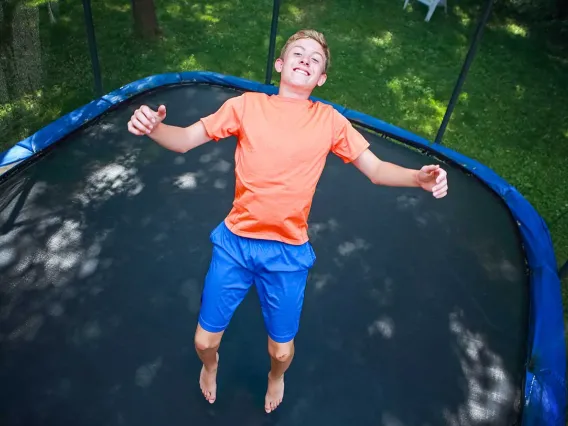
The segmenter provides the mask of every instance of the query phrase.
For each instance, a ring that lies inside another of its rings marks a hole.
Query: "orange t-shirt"
[[[314,193],[324,167],[328,153],[333,152],[346,163],[355,160],[369,145],[366,139],[354,128],[348,120],[331,106],[317,102],[251,92],[227,100],[217,112],[201,119],[210,138],[215,141],[234,135],[238,141],[235,154],[235,165],[236,183],[233,207],[225,220],[227,227],[236,234],[245,237],[275,240],[298,245],[308,241],[307,222]]]

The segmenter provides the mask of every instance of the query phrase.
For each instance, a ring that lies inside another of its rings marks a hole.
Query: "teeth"
[[[302,73],[304,75],[308,76],[308,73],[306,71],[297,69],[296,71],[295,69],[295,72]]]

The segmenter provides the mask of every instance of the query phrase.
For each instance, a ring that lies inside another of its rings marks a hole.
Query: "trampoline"
[[[562,309],[552,245],[544,222],[517,191],[481,164],[380,120],[334,105],[359,128],[379,157],[413,169],[437,160],[447,168],[451,191],[439,201],[419,189],[376,187],[353,167],[330,155],[315,196],[309,223],[311,240],[318,258],[308,281],[295,361],[287,374],[285,401],[274,414],[264,414],[263,406],[269,360],[262,317],[254,289],[240,306],[222,342],[217,401],[211,406],[201,397],[198,382],[200,364],[193,346],[201,290],[211,253],[209,234],[230,210],[234,189],[233,158],[236,141],[232,138],[207,144],[182,156],[164,149],[148,139],[128,134],[126,124],[133,110],[141,104],[168,106],[168,124],[187,125],[216,110],[227,99],[246,91],[277,92],[275,87],[204,71],[157,75],[127,85],[57,120],[0,156],[0,164],[19,163],[0,178],[0,413],[2,426],[94,425],[370,425],[393,426],[554,425],[563,423],[565,358]]]

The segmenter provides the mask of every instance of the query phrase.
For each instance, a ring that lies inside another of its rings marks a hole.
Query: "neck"
[[[287,85],[281,82],[279,88],[278,95],[283,97],[296,99],[300,99],[307,100],[311,95],[311,91]]]

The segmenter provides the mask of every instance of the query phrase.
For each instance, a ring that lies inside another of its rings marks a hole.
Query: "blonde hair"
[[[289,45],[298,40],[303,39],[311,39],[319,43],[323,50],[325,55],[325,60],[324,73],[329,67],[331,62],[330,51],[326,40],[324,35],[316,30],[308,29],[304,29],[297,32],[290,37],[282,48],[280,56],[282,60],[289,46]]]

